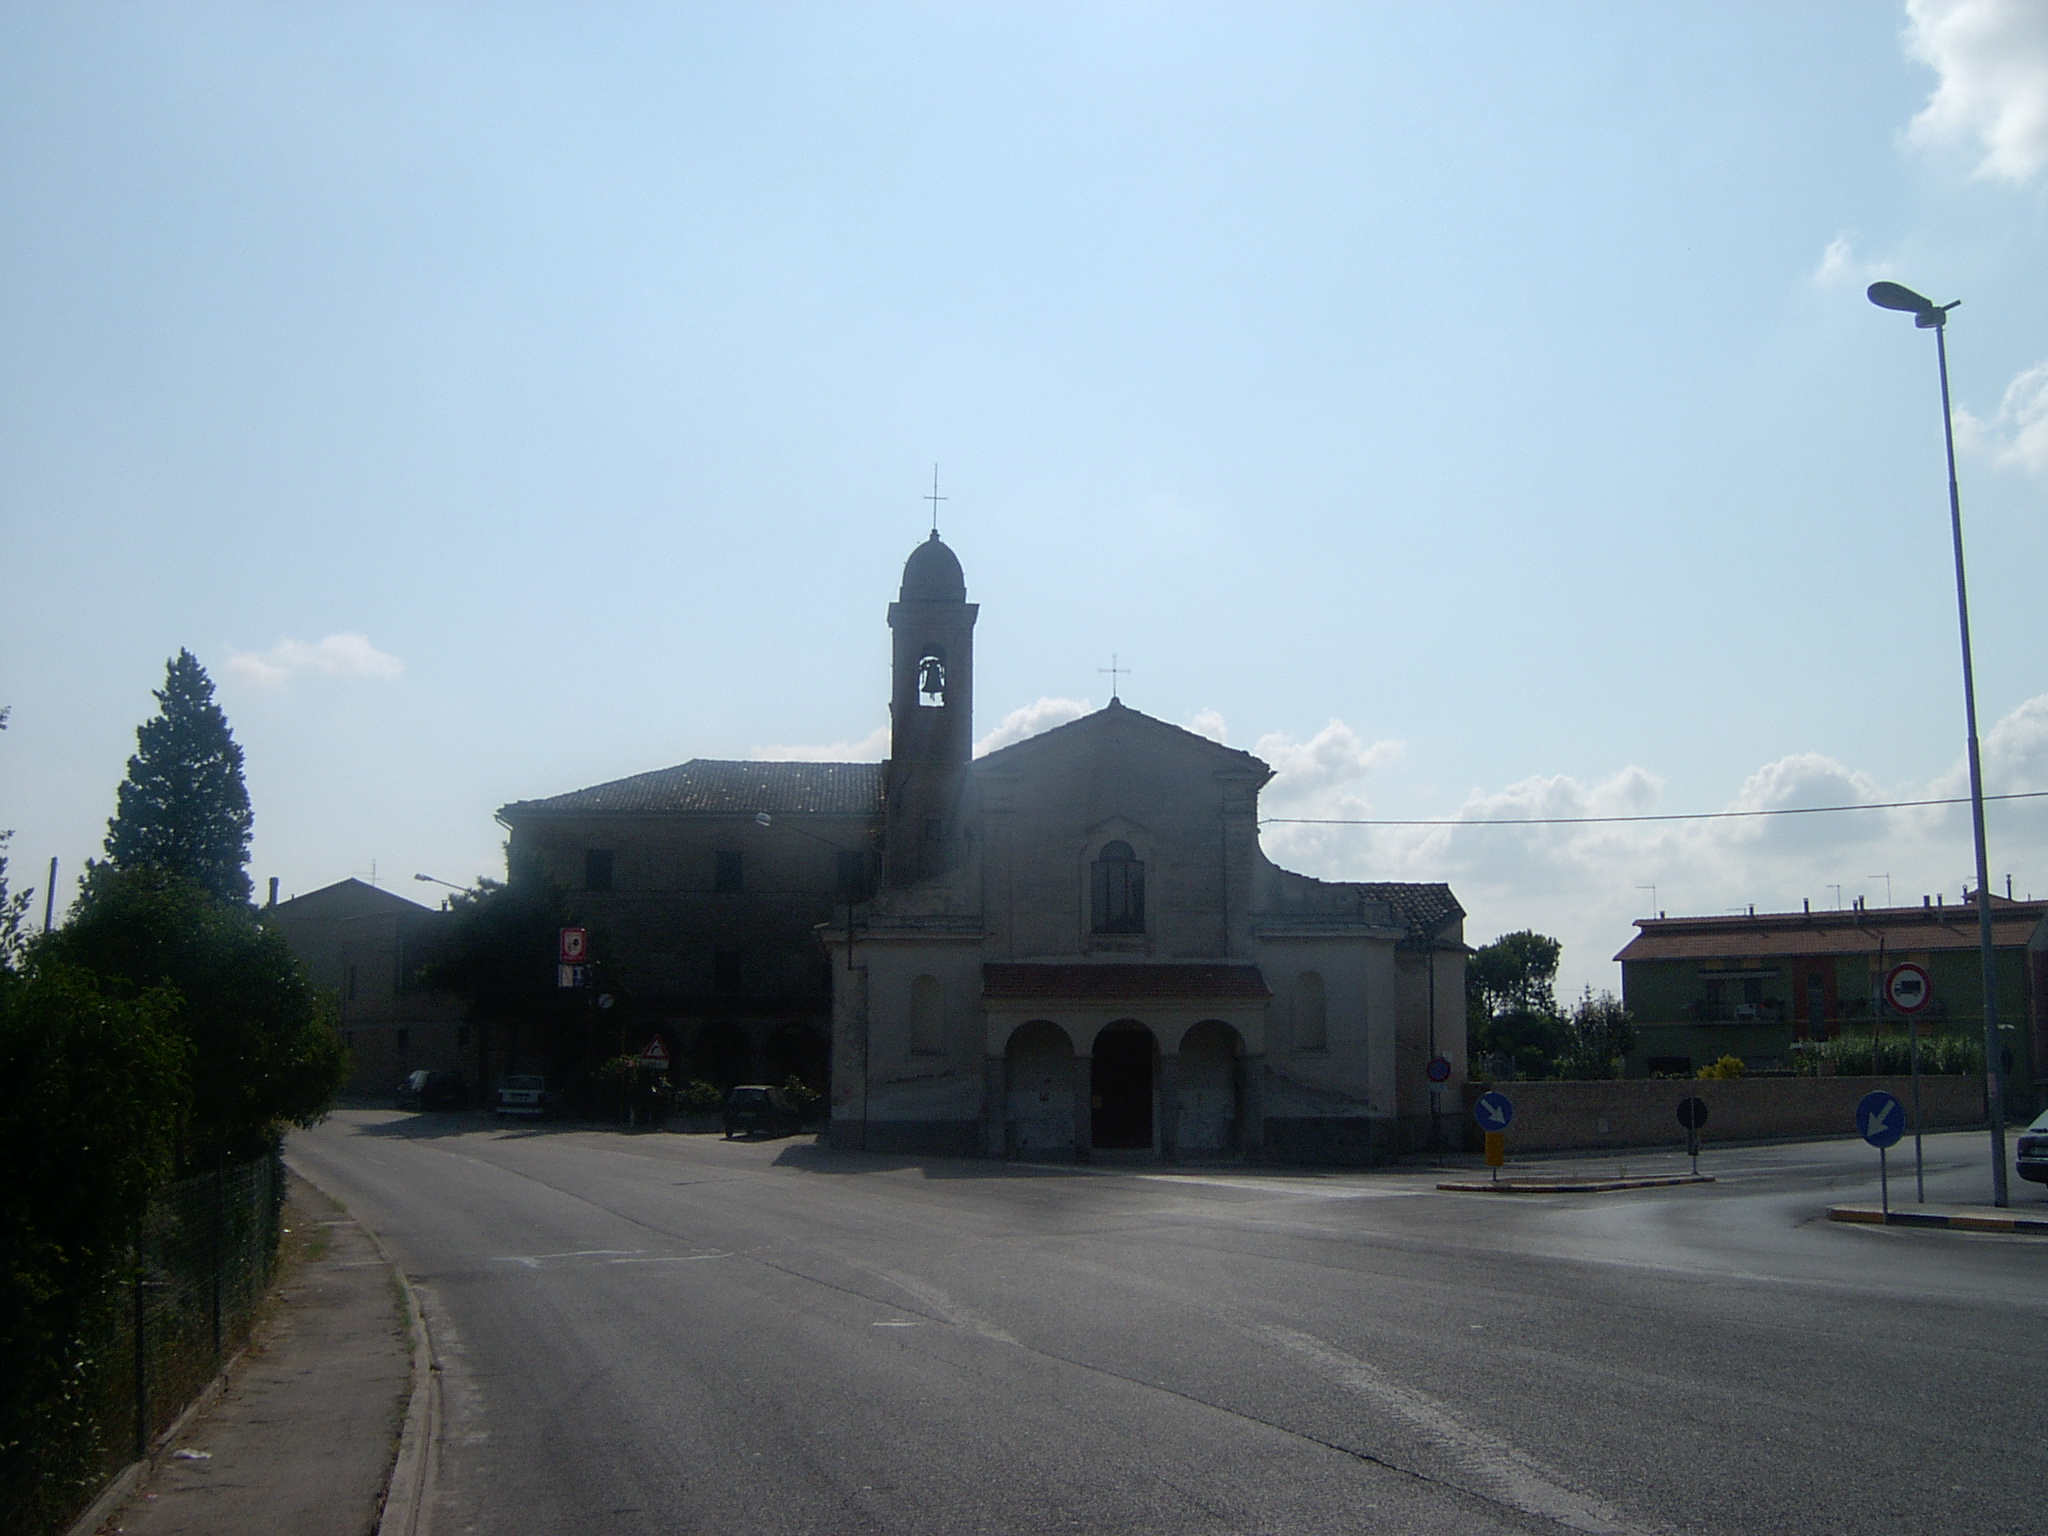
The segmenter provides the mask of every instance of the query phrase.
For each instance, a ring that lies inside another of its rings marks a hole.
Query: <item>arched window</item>
[[[916,977],[912,984],[911,993],[910,1049],[914,1055],[935,1055],[941,1053],[943,1032],[943,997],[941,983],[935,976],[927,974]]]
[[[1293,1023],[1294,1045],[1297,1050],[1324,1050],[1328,1048],[1325,980],[1315,971],[1303,971],[1298,977],[1295,985],[1293,1003]]]
[[[1113,840],[1104,846],[1092,868],[1092,930],[1099,934],[1140,934],[1145,931],[1144,864],[1136,859],[1130,844]]]
[[[920,658],[917,668],[917,684],[918,702],[921,706],[936,707],[944,704],[947,680],[945,658],[942,650],[931,648]]]

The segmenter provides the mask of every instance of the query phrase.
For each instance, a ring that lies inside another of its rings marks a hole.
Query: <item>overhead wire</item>
[[[1963,805],[1971,804],[1969,797],[1959,797],[1807,807],[1787,807],[1713,812],[1594,816],[1403,819],[1357,818],[1270,817],[1260,819],[1260,825],[1312,825],[1389,827],[1464,827],[1586,825],[1702,821]],[[2048,790],[1984,795],[1985,802],[2048,798]]]

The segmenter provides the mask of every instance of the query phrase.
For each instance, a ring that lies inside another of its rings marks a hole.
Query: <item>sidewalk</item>
[[[298,1263],[284,1273],[270,1311],[217,1397],[176,1429],[141,1482],[99,1532],[136,1536],[362,1536],[376,1528],[412,1387],[412,1347],[405,1308],[394,1276],[381,1253],[343,1208],[293,1173],[283,1222],[296,1239],[311,1238]]]
[[[1835,1221],[1945,1228],[1957,1230],[2048,1235],[2048,1210],[2038,1206],[2001,1209],[1990,1205],[1892,1204],[1888,1214],[1880,1204],[1872,1202],[1830,1206],[1828,1216]]]

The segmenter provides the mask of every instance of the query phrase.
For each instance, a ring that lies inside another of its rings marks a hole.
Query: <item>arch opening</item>
[[[1005,1048],[1005,1150],[1010,1157],[1070,1156],[1076,1147],[1076,1062],[1072,1042],[1064,1029],[1048,1020],[1033,1020],[1016,1028]]]
[[[1104,1150],[1151,1150],[1154,1146],[1157,1045],[1151,1030],[1139,1022],[1127,1020],[1108,1025],[1097,1036],[1092,1054],[1090,1076],[1091,1146]]]
[[[1243,1040],[1236,1028],[1217,1019],[1200,1022],[1189,1029],[1180,1044],[1177,1101],[1178,1150],[1182,1156],[1223,1157],[1238,1151],[1241,1112]]]

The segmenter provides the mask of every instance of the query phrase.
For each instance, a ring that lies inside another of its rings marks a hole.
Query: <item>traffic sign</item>
[[[1857,1105],[1856,1118],[1859,1133],[1865,1141],[1881,1150],[1896,1144],[1903,1136],[1905,1129],[1905,1116],[1900,1102],[1889,1092],[1877,1090],[1864,1095]]]
[[[1886,974],[1883,984],[1884,997],[1893,1009],[1905,1015],[1919,1014],[1932,1000],[1931,976],[1921,965],[1908,962],[1894,966]]]
[[[588,960],[588,930],[581,927],[561,927],[558,937],[558,961],[563,965],[578,965]]]
[[[587,986],[589,966],[580,964],[560,964],[558,968],[558,989],[579,989]]]
[[[655,1036],[643,1049],[639,1058],[642,1066],[651,1070],[666,1071],[669,1065],[670,1059],[665,1045],[661,1037]]]
[[[1426,1067],[1426,1076],[1430,1082],[1438,1084],[1446,1082],[1451,1075],[1452,1065],[1448,1058],[1438,1055],[1430,1060]]]
[[[1473,1112],[1475,1119],[1483,1131],[1492,1132],[1504,1131],[1512,1121],[1515,1107],[1507,1096],[1496,1090],[1488,1090],[1475,1103]]]
[[[1689,1096],[1681,1101],[1677,1108],[1677,1120],[1681,1127],[1691,1131],[1695,1131],[1704,1127],[1708,1119],[1708,1106],[1704,1100],[1695,1096]]]

